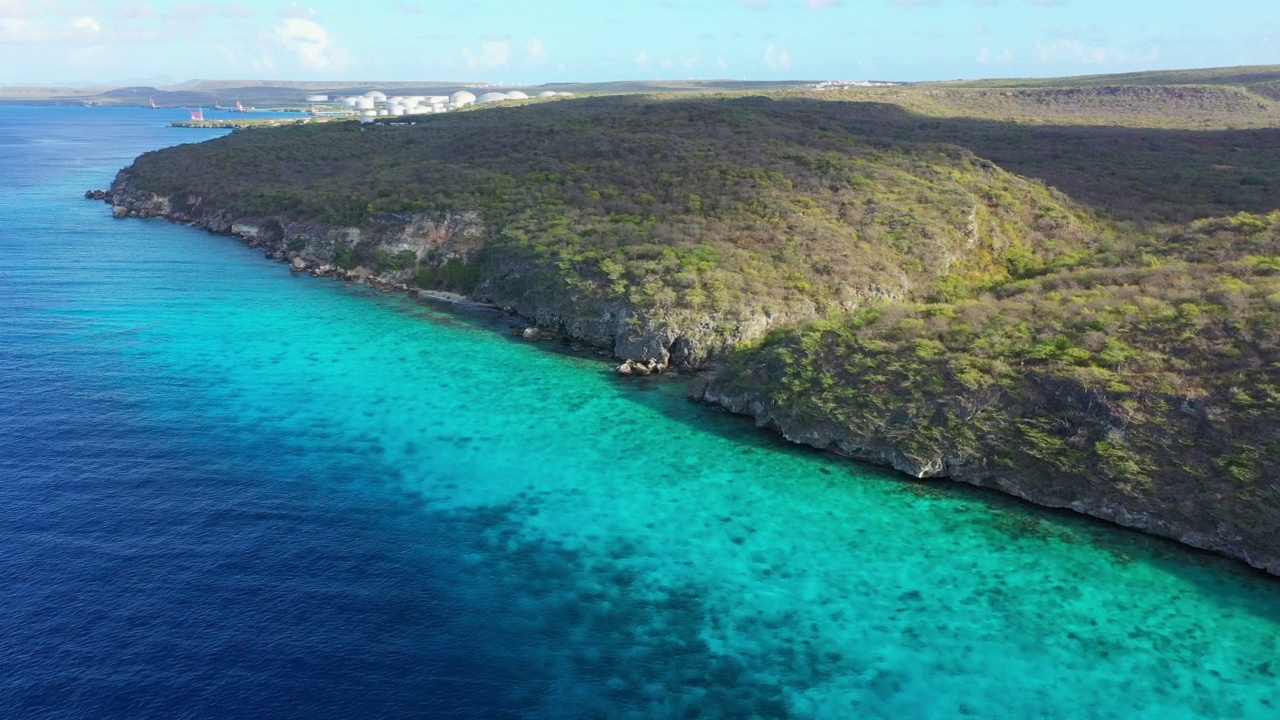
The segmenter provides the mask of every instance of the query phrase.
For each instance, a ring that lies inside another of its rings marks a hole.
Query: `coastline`
[[[718,409],[753,418],[758,426],[776,432],[789,441],[898,471],[911,477],[944,479],[999,491],[1038,506],[1071,511],[1241,561],[1274,576],[1280,576],[1280,554],[1255,545],[1228,527],[1214,527],[1165,516],[1160,506],[1152,502],[1128,502],[1099,483],[1090,484],[1086,468],[1039,477],[1034,463],[1015,473],[988,454],[949,441],[925,454],[912,450],[909,435],[918,432],[920,418],[901,408],[884,419],[877,433],[860,435],[829,421],[797,418],[770,403],[761,386],[736,391],[719,381],[715,360],[695,365],[651,364],[652,371],[705,370],[690,386],[688,397]],[[365,267],[346,268],[307,260],[307,247],[298,247],[299,236],[332,252],[335,234],[350,239],[352,228],[285,227],[276,219],[243,217],[194,205],[198,212],[182,212],[176,199],[150,195],[131,185],[121,173],[108,191],[89,191],[84,196],[111,204],[115,217],[160,217],[172,222],[195,226],[214,234],[230,235],[299,272],[365,284],[385,292],[403,292],[450,303],[505,312],[526,324],[612,354],[628,368],[636,361],[636,346],[653,345],[652,337],[630,344],[567,318],[562,308],[549,312],[526,294],[523,302],[493,303],[490,298],[413,287],[406,272],[376,273]],[[1080,388],[1053,388],[1046,390],[1063,407],[1105,430],[1117,420],[1096,408],[1107,404]],[[439,226],[454,224],[452,232],[461,235],[480,231],[457,218],[443,218]],[[371,241],[385,243],[402,239],[402,232],[386,231]],[[942,398],[937,403],[968,402],[965,398]],[[588,308],[586,314],[601,315],[601,308]]]

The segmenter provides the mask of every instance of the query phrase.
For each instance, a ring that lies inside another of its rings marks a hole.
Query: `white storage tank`
[[[361,98],[353,96],[345,98],[342,102],[342,105],[347,108],[357,108]]]
[[[306,101],[311,103],[320,102],[329,102],[329,96],[321,94],[306,95]]]
[[[529,97],[526,93],[517,90],[515,91],[510,91],[505,94],[508,99],[519,100],[528,99]]]
[[[365,93],[363,97],[370,99],[371,101],[380,103],[386,101],[387,97],[383,92],[372,90]]]
[[[389,116],[389,111],[385,109],[381,109],[376,111],[378,116]]]
[[[476,102],[477,98],[474,94],[467,91],[459,91],[454,93],[450,96],[450,100],[455,106],[460,107],[464,105]]]
[[[434,95],[430,96],[418,97],[419,101],[425,104],[442,104],[450,102],[450,97],[442,95]]]
[[[474,101],[479,104],[494,102],[500,102],[509,99],[505,93],[495,92],[483,93]]]
[[[375,101],[371,98],[367,97],[357,98],[357,109],[366,110],[374,109],[375,105]]]
[[[556,93],[553,91],[543,91],[539,93],[538,92],[537,97],[542,98],[547,98],[556,96]]]

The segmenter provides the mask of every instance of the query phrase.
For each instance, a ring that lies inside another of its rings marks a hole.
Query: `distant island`
[[[893,467],[915,477],[948,477],[1178,540],[1280,572],[1280,66],[1076,78],[893,85],[842,84],[610,94],[606,91],[444,114],[240,130],[217,140],[143,154],[102,194],[118,216],[158,216],[242,238],[296,269],[406,290],[451,292],[504,308],[539,328],[610,350],[629,374],[687,373],[696,397],[754,418],[795,441]]]

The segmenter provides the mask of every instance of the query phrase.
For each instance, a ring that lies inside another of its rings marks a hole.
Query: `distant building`
[[[897,85],[899,83],[883,81],[825,81],[810,85],[810,88],[816,90],[835,90],[853,87],[884,87]]]
[[[324,94],[315,94],[313,95],[307,95],[305,99],[308,102],[314,103],[315,102],[329,102],[329,96]]]

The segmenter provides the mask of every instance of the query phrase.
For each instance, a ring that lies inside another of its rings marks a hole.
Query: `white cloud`
[[[308,20],[315,17],[315,13],[312,9],[307,8],[296,2],[292,2],[281,7],[280,12],[281,16],[285,18],[291,18]]]
[[[294,54],[299,66],[305,70],[316,71],[339,69],[347,65],[350,59],[349,51],[334,44],[325,28],[313,20],[296,17],[286,17],[273,28],[272,38],[283,48]]]
[[[1002,64],[1012,61],[1014,57],[1012,52],[1007,48],[998,53],[994,52],[989,48],[984,46],[980,51],[977,58],[979,63],[986,64]]]
[[[463,58],[468,67],[474,70],[479,69],[491,69],[506,66],[510,61],[510,43],[503,40],[481,40],[479,53],[474,53],[470,47],[463,48],[462,52]]]
[[[727,70],[729,67],[729,63],[722,57],[718,56],[716,59],[716,65],[718,69],[723,70]]]
[[[789,53],[786,49],[779,49],[774,43],[770,43],[766,49],[763,57],[765,64],[774,69],[782,69],[791,67],[791,59]]]
[[[636,66],[641,69],[647,68],[651,63],[651,59],[647,52],[642,51],[635,57],[634,61]]]
[[[701,55],[697,53],[690,55],[680,57],[680,64],[687,69],[695,66],[701,61]]]
[[[18,44],[33,44],[47,41],[49,37],[48,28],[42,23],[19,17],[0,17],[0,42]]]
[[[526,45],[524,63],[527,66],[532,66],[544,64],[547,60],[547,54],[543,43],[539,38],[535,38]]]
[[[0,43],[18,45],[97,42],[101,40],[102,30],[100,23],[94,18],[85,16],[68,19],[47,20],[14,15],[0,15]]]
[[[1089,45],[1079,40],[1068,40],[1047,44],[1036,42],[1037,53],[1041,62],[1054,63],[1113,64],[1135,61],[1150,61],[1159,57],[1159,49],[1155,47],[1144,53],[1133,53],[1117,47]]]
[[[840,5],[840,0],[806,0],[806,6],[812,10],[822,10]]]

